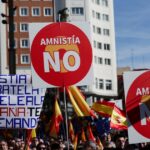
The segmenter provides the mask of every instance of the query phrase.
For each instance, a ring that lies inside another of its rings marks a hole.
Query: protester
[[[1,140],[0,143],[0,150],[8,150],[8,145],[6,141],[5,140]]]

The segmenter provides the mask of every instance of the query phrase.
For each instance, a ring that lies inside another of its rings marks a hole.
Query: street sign
[[[125,72],[124,75],[124,85],[125,89],[126,105],[126,109],[128,120],[128,127],[129,143],[134,143],[149,142],[150,140],[150,136],[149,132],[150,128],[150,71],[134,71],[132,72]]]
[[[88,23],[80,23],[76,24],[63,22],[59,23],[43,24],[44,25],[38,24],[30,24],[30,33],[31,55],[32,70],[33,82],[34,87],[46,87],[65,86],[74,85],[72,84],[81,85],[86,85],[91,84],[93,76],[92,75],[92,66],[91,68],[92,60],[92,50],[91,45],[89,39],[90,35],[89,32],[90,28]]]

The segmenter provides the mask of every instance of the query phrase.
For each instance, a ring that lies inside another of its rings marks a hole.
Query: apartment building
[[[54,20],[54,7],[53,0],[14,0],[14,7],[17,7],[14,11],[14,41],[15,39],[14,45],[16,53],[16,73],[27,73],[31,74],[30,63],[31,65],[30,58],[29,39],[29,35],[28,31],[29,27],[29,23],[36,22],[53,22]],[[1,36],[1,63],[1,73],[5,74],[9,73],[8,60],[9,40],[8,38],[9,28],[7,23],[6,25],[1,23],[0,25],[1,27],[1,32],[0,30]],[[8,15],[8,5],[9,4],[0,2],[0,7],[1,13]],[[3,19],[8,19],[6,18],[8,17],[4,18],[1,17],[1,21]]]
[[[14,18],[15,22],[14,23],[15,41],[16,57],[17,73],[30,73],[30,64],[28,28],[28,23],[35,22],[51,22],[59,20],[58,11],[67,8],[67,12],[69,15],[67,19],[69,22],[74,21],[86,21],[90,23],[91,38],[91,42],[93,51],[93,57],[94,79],[94,83],[90,86],[85,86],[82,88],[87,94],[100,96],[100,98],[106,96],[111,98],[112,97],[117,96],[117,80],[116,57],[115,36],[114,19],[113,0],[14,0],[14,4],[17,8],[14,14]],[[9,47],[9,41],[7,41],[8,37],[8,26],[1,24],[1,69],[3,74],[8,73],[8,59],[7,54]],[[0,4],[0,10],[5,10],[6,14],[8,11],[5,4]]]
[[[55,0],[56,11],[61,10],[59,9],[67,8],[68,10],[69,16],[67,20],[70,21],[86,21],[90,23],[91,29],[91,42],[93,50],[93,59],[94,77],[94,81],[92,86],[86,87],[86,86],[82,89],[86,92],[90,94],[100,95],[103,96],[112,97],[117,95],[117,79],[116,58],[115,36],[114,21],[114,15],[113,4],[113,0],[62,0],[60,5],[60,0]]]

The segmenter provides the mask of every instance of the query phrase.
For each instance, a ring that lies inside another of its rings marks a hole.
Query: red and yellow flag
[[[86,102],[84,97],[77,87],[73,86],[69,86],[68,88],[72,94],[75,100],[78,107],[85,117],[86,116],[91,116],[96,117],[96,116],[93,111]]]
[[[74,141],[75,136],[73,126],[71,120],[69,122],[69,134],[71,141]]]
[[[74,140],[73,144],[74,146],[74,150],[77,150],[78,140],[78,134],[76,134]]]
[[[83,112],[81,111],[76,102],[69,88],[67,88],[67,93],[68,91],[69,98],[71,102],[75,112],[77,116],[82,117],[84,116]]]
[[[111,117],[110,126],[112,128],[119,129],[117,130],[127,129],[127,120],[124,112],[116,106],[115,106],[112,113]]]
[[[88,125],[87,130],[87,132],[88,140],[91,141],[95,142],[95,137],[94,136],[91,128],[90,125]]]
[[[57,99],[55,100],[54,109],[54,113],[51,120],[50,125],[50,136],[57,138],[57,136],[59,132],[59,127],[60,123],[63,119],[60,108],[58,104]]]
[[[86,138],[85,133],[83,127],[81,133],[81,138],[82,142],[86,142]]]
[[[98,101],[94,103],[93,102],[92,108],[94,111],[101,115],[105,117],[111,117],[113,109],[114,109],[114,103],[112,102],[103,101],[101,102],[102,101]]]
[[[30,150],[30,141],[31,143],[32,138],[36,138],[36,129],[27,129],[27,142],[25,148],[25,150]]]

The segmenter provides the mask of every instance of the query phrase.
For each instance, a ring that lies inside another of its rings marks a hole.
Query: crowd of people
[[[35,137],[28,141],[26,140],[28,139],[14,138],[7,139],[2,138],[0,142],[0,150],[68,150],[69,147],[69,150],[74,150],[74,146],[70,141],[69,143],[65,140],[60,139],[62,138],[57,139],[57,140],[53,138],[45,139]],[[128,150],[146,150],[150,149],[150,143],[149,143],[129,144],[127,136],[117,134],[107,133],[109,134],[105,134],[101,140],[101,145],[100,145],[93,141],[85,141],[87,142],[78,141],[77,148],[75,149],[80,150],[103,150],[114,149],[123,150],[121,149]]]

